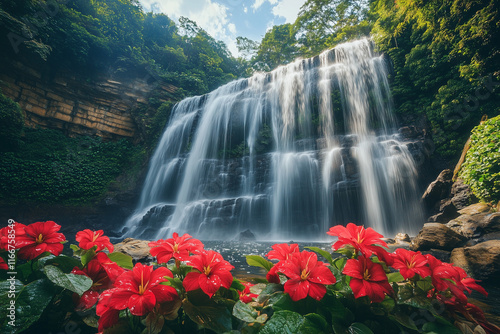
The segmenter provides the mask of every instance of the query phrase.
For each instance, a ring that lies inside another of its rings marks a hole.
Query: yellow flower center
[[[208,276],[210,273],[212,268],[209,266],[203,268],[203,273]]]
[[[365,239],[361,237],[361,233],[358,233],[357,238],[357,243],[362,244],[364,240]]]
[[[36,239],[36,243],[39,244],[43,242],[43,235],[41,234],[40,233]]]
[[[308,272],[307,269],[303,269],[301,273],[301,277],[300,275],[301,280],[307,280],[307,279],[310,274],[309,270]]]
[[[369,280],[370,278],[370,274],[368,270],[369,269],[365,269],[363,276],[364,281],[365,280]]]
[[[149,282],[146,282],[146,284],[144,284],[143,271],[141,274],[141,284],[139,286],[139,294],[141,294],[142,295],[146,290]]]
[[[173,247],[173,253],[177,253],[178,251],[178,246],[179,246],[176,242]]]
[[[100,235],[95,232],[93,232],[93,237],[92,241],[95,242],[96,240],[99,236]]]

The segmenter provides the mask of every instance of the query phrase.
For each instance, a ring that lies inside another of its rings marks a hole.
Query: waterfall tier
[[[228,239],[249,228],[259,239],[280,240],[322,239],[330,226],[352,222],[369,226],[388,235],[403,231],[410,232],[417,230],[422,219],[417,193],[417,170],[406,144],[397,135],[384,58],[373,54],[371,40],[364,39],[340,45],[312,59],[299,60],[268,73],[258,73],[250,78],[234,81],[206,95],[184,99],[174,107],[169,123],[151,160],[138,208],[122,230],[126,236],[149,238],[168,238],[173,232],[188,233],[200,239]]]

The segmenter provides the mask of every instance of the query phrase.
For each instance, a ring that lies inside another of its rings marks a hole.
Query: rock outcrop
[[[50,79],[42,75],[41,71],[30,68],[20,63],[15,63],[7,69],[0,72],[0,88],[4,95],[19,103],[25,114],[25,126],[35,128],[50,128],[61,129],[70,136],[85,135],[96,135],[107,139],[128,138],[134,138],[137,134],[137,127],[130,111],[140,104],[145,104],[153,91],[159,91],[161,96],[175,98],[177,89],[171,85],[159,84],[159,82],[148,83],[147,78],[133,78],[128,81],[117,81],[104,77],[94,82],[85,82],[82,78],[67,74],[62,74]]]
[[[415,239],[411,242],[410,248],[413,250],[419,250],[423,251],[433,249],[439,249],[451,251],[454,248],[462,246],[467,242],[467,238],[454,231],[445,225],[438,223],[426,223]]]
[[[489,240],[470,247],[456,248],[451,252],[450,262],[465,269],[468,274],[477,279],[484,279],[496,277],[500,277],[500,240]]]

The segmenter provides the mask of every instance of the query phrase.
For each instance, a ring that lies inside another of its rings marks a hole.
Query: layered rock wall
[[[159,89],[160,96],[175,99],[177,87],[164,84],[160,85],[157,81],[147,82],[148,76],[144,78],[135,78],[128,81],[115,81],[104,77],[92,82],[84,81],[80,78],[69,74],[62,74],[49,79],[44,77],[40,71],[28,67],[20,63],[15,63],[0,72],[0,88],[4,95],[19,103],[25,114],[26,126],[33,128],[51,128],[62,129],[68,136],[89,135],[96,135],[106,139],[129,138],[136,138],[138,134],[138,128],[130,112],[139,104],[146,104],[149,96],[155,91]]]

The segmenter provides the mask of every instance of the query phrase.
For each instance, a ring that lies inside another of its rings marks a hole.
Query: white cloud
[[[270,3],[271,5],[275,5],[280,0],[255,0],[251,7],[255,10],[253,11],[255,11],[261,7],[266,1]]]
[[[248,7],[245,6],[243,10],[245,14],[246,13],[248,12]]]
[[[146,11],[154,9],[156,11],[160,10],[173,19],[177,19],[182,16],[186,17],[195,22],[217,40],[221,40],[226,43],[230,52],[237,56],[237,48],[235,43],[236,35],[236,26],[230,22],[230,14],[227,7],[211,0],[139,0]]]
[[[291,23],[295,22],[301,7],[305,1],[303,0],[282,0],[277,3],[277,5],[273,7],[272,11],[275,16],[279,16],[284,17],[287,23]]]

